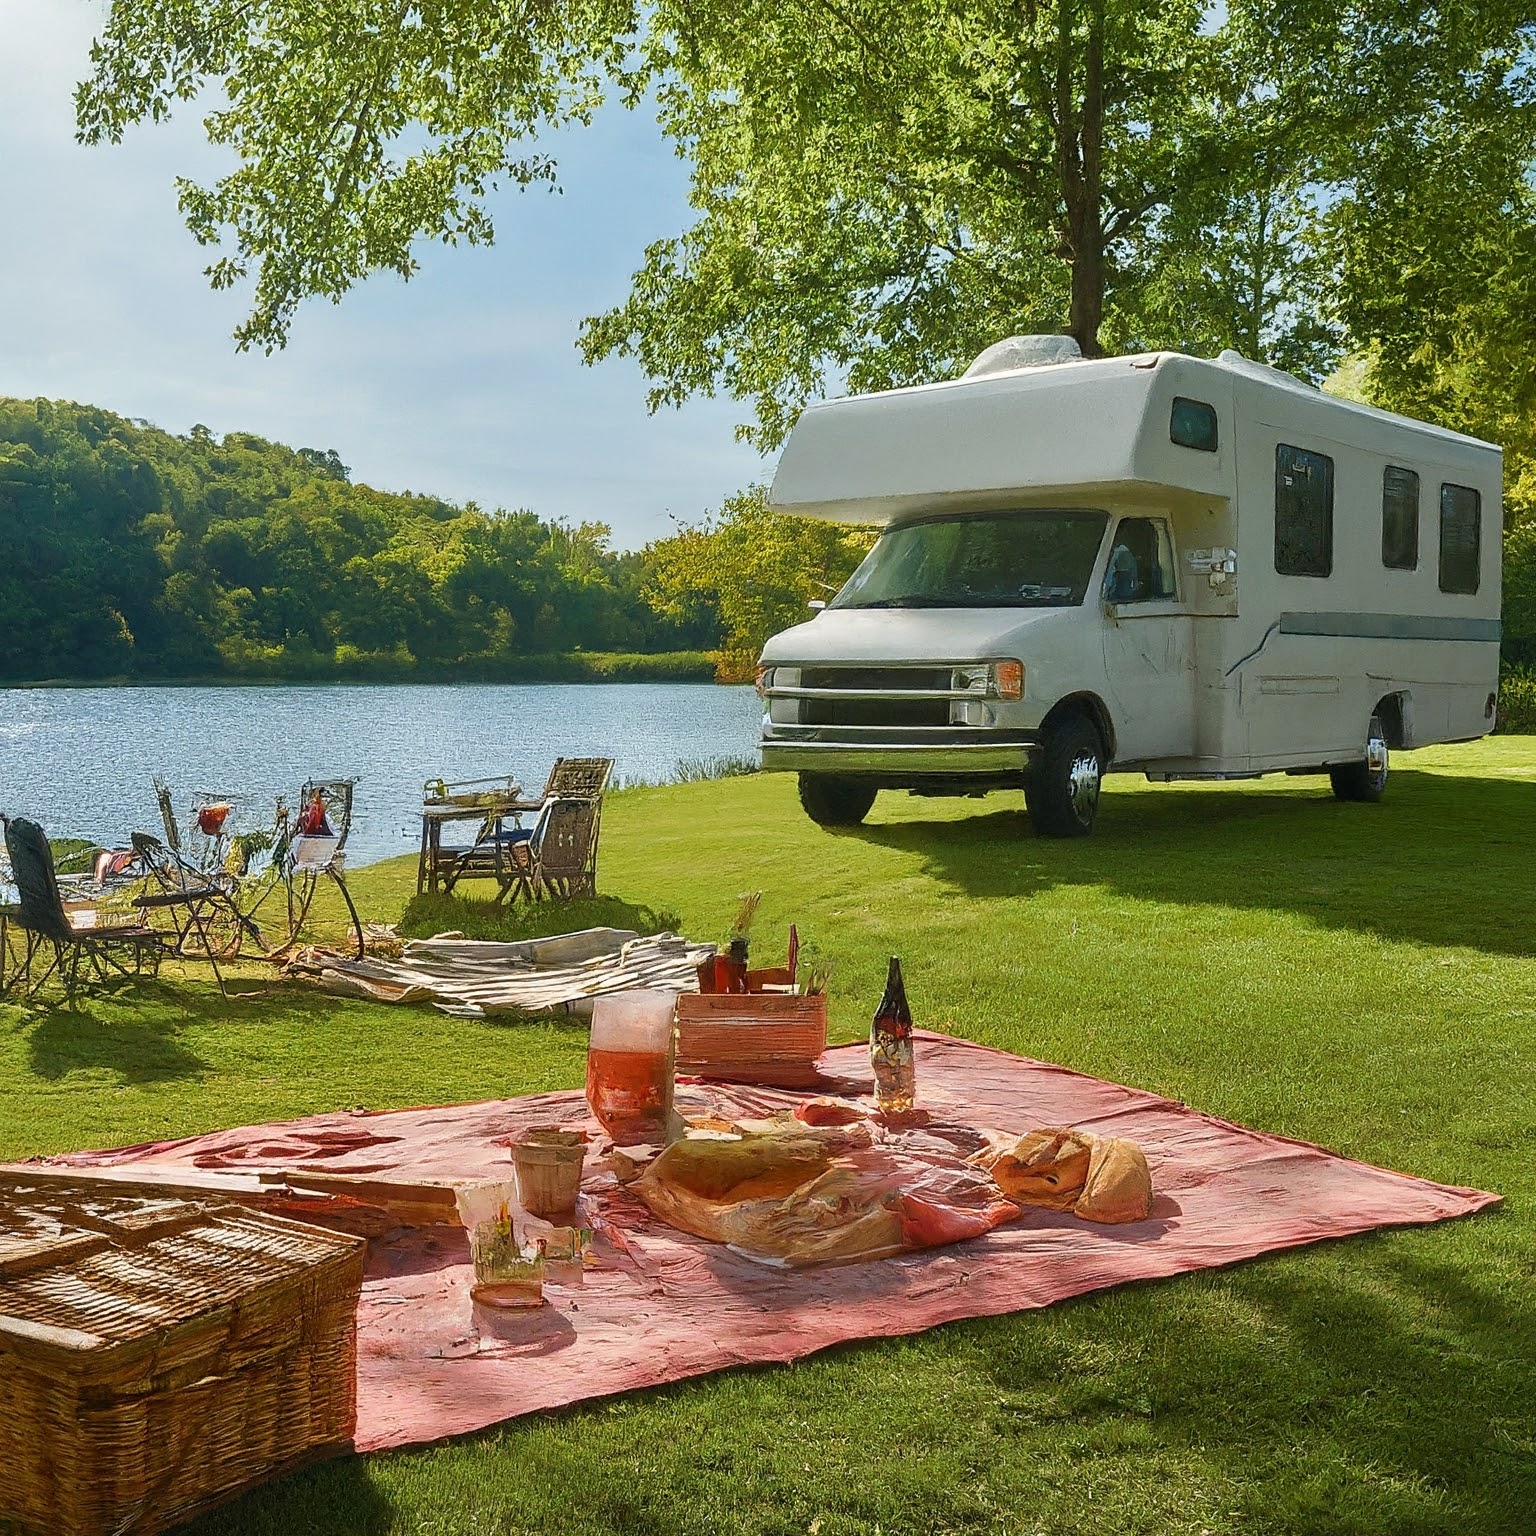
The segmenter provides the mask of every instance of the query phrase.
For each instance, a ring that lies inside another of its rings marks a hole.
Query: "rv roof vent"
[[[1082,356],[1077,342],[1073,337],[1065,335],[1019,335],[1006,338],[988,347],[980,353],[966,370],[962,377],[967,379],[1066,362],[1080,361]]]
[[[1252,377],[1265,379],[1270,382],[1313,393],[1317,392],[1314,386],[1307,381],[1271,365],[1246,358],[1241,352],[1229,348],[1222,351],[1217,358],[1218,362]]]

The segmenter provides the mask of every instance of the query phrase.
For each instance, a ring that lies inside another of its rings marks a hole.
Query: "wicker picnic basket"
[[[811,1087],[821,1079],[816,1063],[828,1044],[826,994],[748,993],[682,993],[677,1000],[677,1037],[676,1070],[680,1073],[727,1081],[789,1087]]]
[[[0,1524],[72,1536],[118,1536],[159,1531],[253,1484],[348,1446],[356,1417],[356,1311],[365,1245],[355,1238],[223,1203],[121,1191],[105,1181],[0,1176]]]

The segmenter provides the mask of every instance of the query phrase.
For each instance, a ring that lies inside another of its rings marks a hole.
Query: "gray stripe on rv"
[[[1336,612],[1292,612],[1281,615],[1280,628],[1284,634],[1402,640],[1499,641],[1501,634],[1501,620],[1494,618],[1484,618]]]

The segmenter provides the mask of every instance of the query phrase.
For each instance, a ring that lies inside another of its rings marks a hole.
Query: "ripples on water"
[[[0,690],[0,811],[33,817],[51,833],[119,846],[134,829],[160,830],[151,781],[157,774],[169,783],[184,824],[194,791],[232,796],[241,826],[267,823],[279,791],[293,804],[305,778],[358,778],[349,856],[357,864],[414,850],[423,780],[464,779],[511,772],[530,793],[536,793],[556,756],[614,756],[618,780],[666,780],[680,760],[756,754],[759,705],[751,688],[695,684],[616,684],[612,685],[358,685]]]

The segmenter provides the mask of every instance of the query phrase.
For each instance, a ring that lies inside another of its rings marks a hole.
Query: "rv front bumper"
[[[1008,733],[1008,739],[979,739],[949,742],[816,740],[764,736],[761,742],[762,768],[766,771],[802,771],[875,776],[893,779],[942,777],[973,778],[980,776],[1022,774],[1028,766],[1031,752],[1039,748],[1035,733]]]

